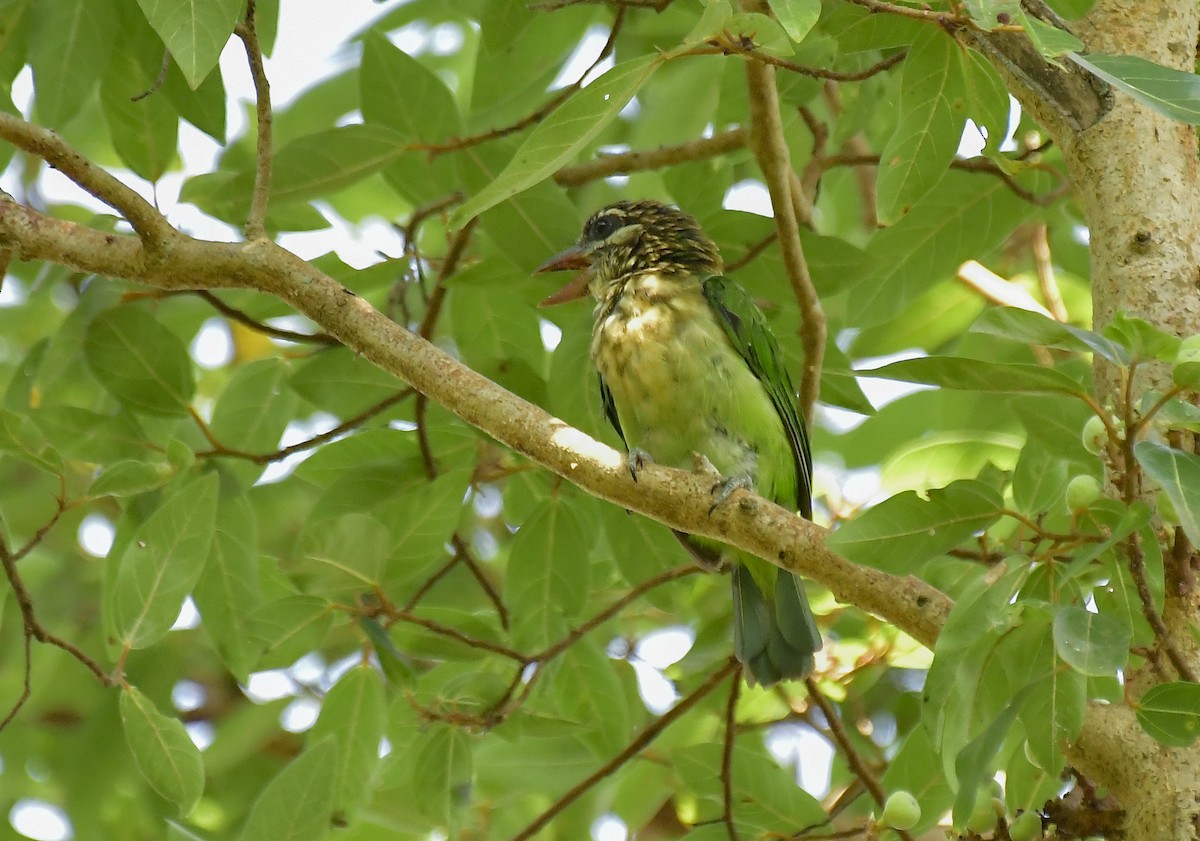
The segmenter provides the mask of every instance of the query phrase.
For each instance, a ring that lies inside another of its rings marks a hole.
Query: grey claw
[[[731,477],[713,486],[712,492],[718,495],[707,512],[710,517],[719,506],[729,499],[735,491],[740,489],[753,490],[753,478],[745,474]]]
[[[638,480],[638,472],[648,464],[653,464],[653,459],[648,452],[639,448],[635,447],[628,450],[627,463],[632,478],[636,483]]]

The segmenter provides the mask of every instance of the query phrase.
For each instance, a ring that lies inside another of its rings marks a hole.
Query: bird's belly
[[[615,313],[599,322],[593,343],[594,360],[612,395],[627,445],[645,450],[659,464],[690,469],[694,452],[706,456],[723,475],[757,476],[760,456],[782,464],[789,464],[787,440],[779,418],[758,380],[728,343],[717,324],[705,319],[679,320],[670,309],[653,317],[644,312],[632,318]]]

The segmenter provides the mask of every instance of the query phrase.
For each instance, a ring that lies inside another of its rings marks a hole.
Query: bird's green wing
[[[765,318],[746,290],[730,278],[714,275],[703,282],[703,294],[732,345],[764,387],[785,428],[793,454],[797,477],[797,492],[796,509],[805,517],[811,519],[811,490],[812,474],[810,449],[806,428],[797,410],[795,393],[777,342]]]

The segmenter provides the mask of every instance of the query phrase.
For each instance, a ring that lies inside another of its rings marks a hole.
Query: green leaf
[[[570,98],[535,127],[504,170],[490,185],[474,195],[451,215],[451,225],[459,229],[470,219],[538,182],[579,153],[623,108],[666,58],[660,54],[651,54],[620,63]]]
[[[929,27],[912,45],[904,63],[899,94],[900,122],[881,154],[877,180],[879,219],[882,224],[891,225],[907,214],[914,204],[939,182],[945,174],[957,150],[965,118],[965,91],[958,55],[959,47],[952,39],[935,27]]]
[[[117,40],[120,15],[113,0],[59,0],[55,2],[36,3],[30,36],[29,57],[34,76],[35,110],[38,120],[48,128],[60,129],[94,96],[97,81],[106,73]]]
[[[333,619],[328,602],[315,596],[295,595],[268,602],[257,609],[247,618],[255,639],[265,645],[264,661],[257,664],[258,668],[267,668],[291,665],[299,657],[320,647],[330,630]]]
[[[1187,124],[1200,125],[1200,75],[1165,67],[1137,56],[1092,54],[1085,58],[1071,51],[1067,57],[1072,61],[1148,107],[1169,118]],[[1081,45],[1073,49],[1082,49]]]
[[[1180,681],[1156,685],[1149,689],[1138,702],[1136,715],[1143,729],[1158,742],[1170,747],[1187,748],[1194,744],[1200,733],[1200,684]]]
[[[1073,395],[1086,393],[1083,385],[1071,377],[1057,370],[1031,364],[987,362],[983,360],[961,357],[930,356],[892,363],[878,368],[858,371],[859,376],[922,383],[949,389],[976,391],[987,393],[1030,393],[1053,392]]]
[[[1073,51],[1083,49],[1083,43],[1071,33],[1043,21],[1021,10],[1018,20],[1034,47],[1046,58],[1052,60],[1065,54],[1072,58]]]
[[[379,660],[381,668],[390,685],[411,689],[415,679],[415,671],[408,658],[398,650],[388,634],[373,617],[360,617],[359,624],[370,641]]]
[[[790,38],[797,43],[803,40],[816,23],[821,14],[821,5],[820,0],[768,0],[771,10]]]
[[[189,483],[178,482],[172,494],[136,531],[119,560],[114,589],[114,627],[121,644],[136,649],[149,646],[166,634],[179,614],[184,598],[190,593],[203,570],[210,546],[216,520],[218,479],[216,473],[209,472]]]
[[[1021,10],[1020,0],[966,0],[967,7],[973,21],[983,28],[991,30],[997,26],[1014,23]]]
[[[562,656],[555,673],[553,685],[560,713],[584,725],[581,737],[597,758],[606,759],[617,754],[633,736],[627,696],[617,673],[618,668],[629,669],[626,663],[608,657],[592,635],[572,645]]]
[[[271,185],[271,201],[276,202],[305,201],[323,197],[349,186],[382,169],[408,151],[403,137],[392,130],[378,126],[351,124],[322,131],[296,139],[282,147],[275,155]]]
[[[1200,546],[1200,457],[1160,444],[1149,441],[1141,441],[1134,445],[1134,455],[1145,471],[1166,493],[1175,509],[1182,527],[1194,546]]]
[[[155,78],[145,73],[135,55],[119,49],[112,58],[109,70],[101,82],[100,101],[115,149],[129,168],[146,180],[154,182],[160,179],[177,159],[176,150],[179,118],[170,101],[162,96],[149,95],[133,99],[154,87]]]
[[[994,776],[994,760],[1018,715],[1022,710],[1032,691],[1032,687],[1026,687],[1013,698],[983,732],[964,747],[955,759],[955,768],[958,779],[958,791],[953,808],[953,819],[956,827],[962,826],[970,815],[983,785]]]
[[[420,483],[405,490],[375,510],[376,517],[390,528],[390,538],[386,581],[393,582],[433,559],[441,557],[463,514],[464,499],[470,479],[468,472],[458,470],[445,473],[430,483]]]
[[[328,836],[333,805],[334,786],[337,769],[337,749],[334,741],[328,738],[309,747],[271,780],[254,802],[240,836],[242,841],[260,841],[265,838],[274,841],[320,841]]]
[[[917,565],[954,547],[998,519],[1002,502],[995,490],[978,481],[958,481],[942,489],[930,491],[927,500],[910,491],[899,494],[865,511],[855,519],[841,525],[828,539],[829,546],[857,562],[895,573],[911,572]]]
[[[1114,316],[1112,321],[1103,330],[1104,335],[1124,347],[1133,358],[1140,360],[1158,359],[1164,361],[1173,361],[1181,343],[1179,338],[1142,319],[1131,316],[1120,310]]]
[[[238,368],[222,392],[213,411],[210,428],[215,437],[227,448],[252,453],[265,453],[273,451],[279,444],[286,425],[296,414],[296,396],[286,388],[292,371],[286,361],[276,358],[263,358]]]
[[[735,42],[749,40],[753,42],[753,50],[778,57],[786,57],[794,55],[794,50],[788,33],[778,21],[765,14],[754,12],[737,12],[725,21],[723,31],[728,32]]]
[[[204,788],[205,776],[203,762],[200,752],[179,720],[160,713],[152,701],[133,686],[126,686],[120,694],[119,708],[126,740],[140,771],[157,793],[177,806],[181,814],[186,816],[198,802]]]
[[[290,387],[301,396],[319,408],[340,416],[351,417],[392,396],[403,387],[403,382],[346,348],[334,348],[316,354],[297,369],[289,381]]]
[[[241,0],[137,0],[147,19],[166,45],[175,63],[179,66],[192,89],[196,89],[215,66],[245,6]]]
[[[513,617],[513,635],[522,645],[539,648],[550,644],[567,629],[566,621],[578,615],[585,603],[590,580],[589,543],[568,499],[560,495],[543,502],[520,529],[513,541],[505,584],[505,598]]]
[[[1066,606],[1059,610],[1054,619],[1053,636],[1057,652],[1064,661],[1083,674],[1094,676],[1111,675],[1124,667],[1128,659],[1131,631],[1127,625],[1111,617],[1091,612],[1080,606]]]
[[[972,331],[1040,346],[1080,352],[1093,352],[1112,362],[1123,365],[1129,365],[1130,356],[1122,346],[1110,339],[1097,333],[1059,322],[1038,313],[1013,307],[997,307],[986,310],[972,327]]]
[[[422,814],[452,827],[456,825],[458,814],[470,800],[474,776],[471,740],[461,728],[437,724],[419,738],[410,791]]]
[[[102,312],[89,324],[84,340],[84,355],[94,376],[121,403],[135,412],[161,416],[177,416],[186,414],[195,390],[191,362],[186,349],[176,334],[158,322],[141,307],[120,306]]]
[[[359,76],[363,117],[365,122],[391,129],[406,141],[429,143],[443,141],[462,131],[462,120],[453,96],[442,80],[432,70],[399,49],[372,29],[363,39],[363,53]]]
[[[1032,213],[1032,205],[1018,198],[999,180],[951,170],[897,223],[877,232],[868,243],[867,252],[871,262],[870,269],[862,274],[851,290],[858,327],[867,327],[891,320],[895,314],[939,282],[952,276],[964,260],[978,257],[998,245],[1012,230]],[[1035,173],[1017,177],[1021,186],[1037,192],[1048,188],[1048,180]]]
[[[218,502],[216,522],[208,558],[192,593],[202,618],[202,626],[231,673],[241,681],[246,682],[258,651],[254,638],[251,616],[263,601],[258,564],[258,524],[255,512],[243,493],[223,494]]]
[[[123,460],[110,465],[102,471],[88,489],[89,495],[95,497],[107,496],[122,497],[132,496],[161,486],[171,479],[173,472],[167,464],[157,461],[141,461]]]
[[[320,714],[308,737],[309,743],[319,743],[326,737],[332,737],[337,749],[333,803],[341,819],[350,821],[371,795],[376,771],[380,761],[379,750],[385,723],[385,702],[383,685],[377,672],[368,665],[360,665],[347,671],[329,691],[322,702]]]
[[[388,528],[376,517],[360,512],[350,512],[330,521],[326,519],[311,520],[302,537],[303,569],[312,573],[316,591],[327,595],[376,589],[380,586],[391,540]]]

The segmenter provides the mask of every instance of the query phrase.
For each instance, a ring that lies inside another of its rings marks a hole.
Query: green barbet
[[[717,488],[716,507],[738,488],[747,488],[811,519],[811,459],[807,435],[777,341],[748,292],[724,275],[717,247],[689,214],[655,201],[615,203],[592,215],[576,245],[550,259],[539,271],[583,269],[576,279],[542,303],[555,304],[592,294],[597,302],[591,345],[605,413],[626,445],[633,477],[647,461],[689,470],[695,454],[703,455],[725,479]],[[750,681],[765,685],[809,676],[822,642],[799,577],[763,560],[710,539],[678,535],[701,565],[715,570],[724,559],[732,564],[734,650]]]

